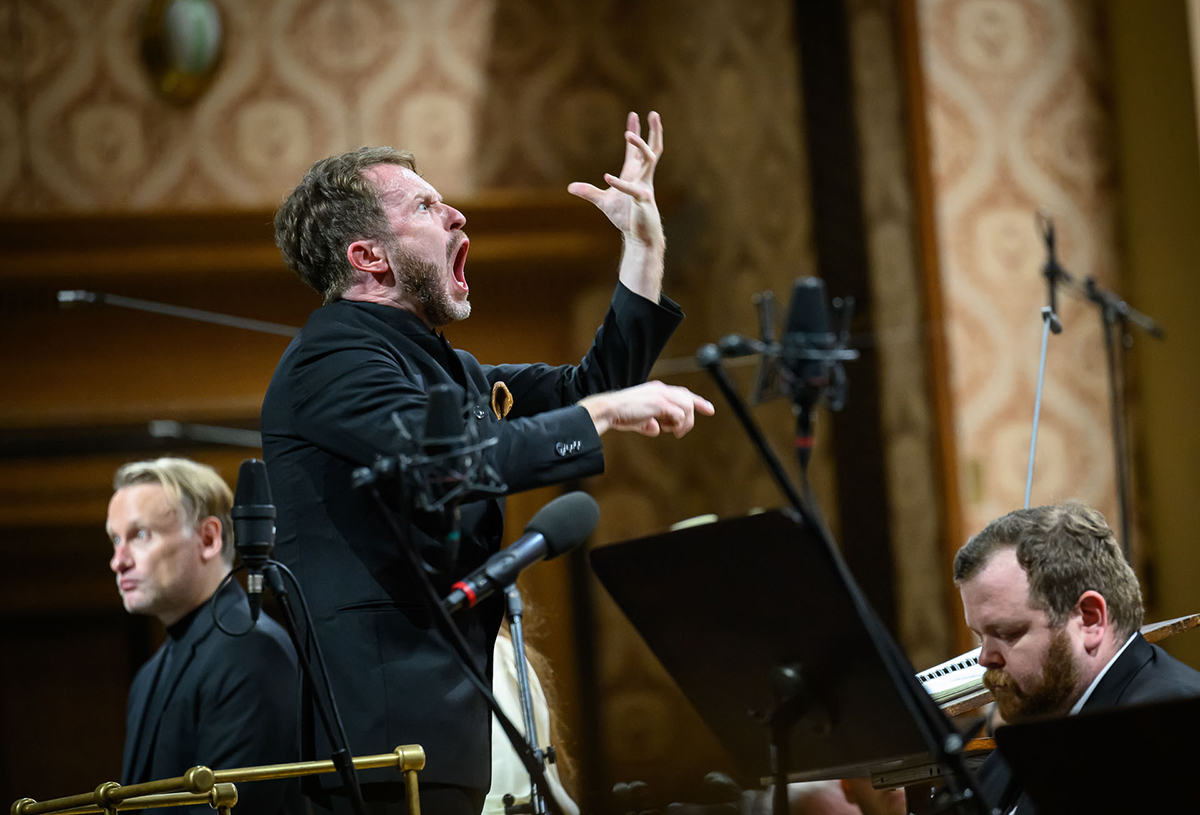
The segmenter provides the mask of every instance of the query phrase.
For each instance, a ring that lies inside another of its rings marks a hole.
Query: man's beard
[[[1009,675],[1001,669],[992,668],[986,671],[983,680],[984,685],[992,691],[1000,714],[1006,721],[1011,723],[1034,717],[1064,712],[1067,703],[1071,701],[1078,684],[1079,672],[1072,653],[1070,640],[1063,628],[1059,628],[1053,635],[1044,661],[1041,681],[1028,691],[1021,690]]]
[[[449,247],[446,266],[419,258],[396,247],[391,250],[392,263],[400,290],[419,304],[426,320],[431,326],[440,327],[468,317],[471,311],[471,306],[468,300],[456,301],[448,290],[446,272],[452,268],[454,254],[460,245],[457,241]]]

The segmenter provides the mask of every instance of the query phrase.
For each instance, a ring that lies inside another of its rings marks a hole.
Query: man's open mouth
[[[457,285],[465,292],[469,291],[469,286],[466,280],[465,273],[465,265],[466,259],[469,249],[469,239],[464,236],[453,251],[451,262],[451,267],[454,280]]]

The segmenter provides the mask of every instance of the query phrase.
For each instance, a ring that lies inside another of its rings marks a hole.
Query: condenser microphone
[[[247,591],[252,621],[257,621],[261,611],[263,584],[263,569],[274,551],[276,509],[273,503],[265,462],[257,459],[246,459],[240,466],[232,513],[235,548],[247,569]]]
[[[428,512],[443,508],[443,499],[466,479],[474,463],[472,455],[466,451],[470,445],[464,405],[465,393],[460,389],[448,384],[436,384],[429,388],[422,432],[417,444],[418,453],[412,469],[419,508]]]
[[[591,496],[582,492],[572,492],[556,498],[541,509],[530,521],[521,537],[511,545],[490,557],[486,563],[452,586],[452,590],[442,602],[446,612],[452,613],[465,606],[469,608],[496,591],[501,590],[516,580],[521,571],[539,561],[552,558],[578,546],[594,531],[599,519],[599,507]]]
[[[814,443],[812,423],[812,413],[830,380],[831,363],[818,352],[830,350],[834,343],[829,331],[830,322],[824,282],[821,278],[809,276],[796,279],[794,285],[782,345],[781,361],[793,379],[790,388],[797,421],[797,428],[794,442],[802,469],[806,470]]]
[[[717,346],[723,357],[739,357],[750,356],[763,353],[766,348],[765,343],[751,339],[739,334],[730,334],[723,337],[718,341]]]
[[[828,350],[832,343],[825,285],[821,278],[809,276],[796,279],[794,285],[783,340],[783,362],[801,383],[817,387],[824,385],[828,378],[827,365],[823,360],[806,358],[815,350]]]
[[[428,455],[435,455],[449,451],[465,444],[467,432],[464,408],[464,394],[462,390],[447,384],[436,384],[429,387],[421,444],[422,452]]]

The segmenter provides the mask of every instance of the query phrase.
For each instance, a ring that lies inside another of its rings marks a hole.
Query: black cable
[[[269,558],[264,564],[263,573],[283,612],[283,622],[296,649],[304,678],[308,682],[324,727],[331,739],[333,750],[331,758],[350,794],[351,803],[356,815],[365,815],[365,806],[344,727],[329,680],[329,674],[319,642],[314,636],[312,618],[300,582],[286,565]],[[235,637],[245,636],[257,626],[252,618],[249,626],[241,632],[235,632],[223,626],[217,614],[217,602],[220,595],[240,570],[246,568],[244,564],[229,572],[223,579],[214,593],[210,609],[215,627],[228,636]],[[300,602],[305,634],[303,644],[296,631],[297,617],[288,592],[279,576],[281,572],[288,577]],[[323,696],[318,690],[312,663],[312,654],[316,654],[316,662],[327,693]]]
[[[397,522],[395,516],[372,481],[359,486],[366,489],[377,506],[390,532],[396,540],[421,590],[423,599],[429,608],[432,618],[462,665],[465,675],[483,697],[512,744],[514,750],[535,782],[549,792],[551,788],[546,777],[544,766],[533,753],[523,736],[499,705],[491,691],[483,670],[476,662],[462,633],[442,605],[440,597],[428,576],[412,544],[412,521],[403,513],[404,529]],[[545,799],[553,815],[564,815],[561,806],[551,793]]]
[[[297,646],[297,654],[321,719],[333,747],[331,759],[341,776],[356,815],[365,815],[365,805],[352,756],[320,644],[313,631],[313,621],[300,583],[286,565],[269,558],[264,565],[263,573],[283,612],[284,622],[292,640]],[[283,580],[279,577],[280,573],[287,575],[300,601],[305,633],[303,645],[297,635],[296,626],[298,618]],[[324,696],[318,692],[317,681],[318,674],[325,690]],[[319,674],[313,668],[313,653]]]
[[[210,610],[214,626],[223,633],[231,637],[245,636],[255,628],[255,620],[251,620],[249,626],[241,632],[235,632],[225,627],[221,622],[217,613],[217,603],[221,594],[238,572],[245,568],[244,564],[228,572],[219,584],[213,595]]]

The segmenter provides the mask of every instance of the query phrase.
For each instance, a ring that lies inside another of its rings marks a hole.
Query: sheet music
[[[982,689],[982,678],[986,670],[977,663],[981,649],[977,648],[916,674],[917,678],[936,703],[942,705]]]

